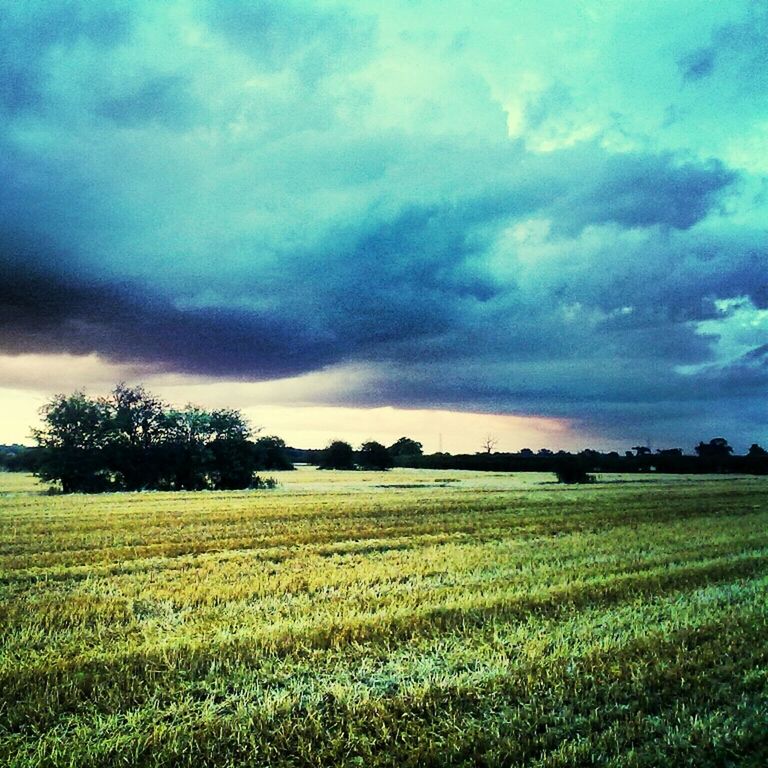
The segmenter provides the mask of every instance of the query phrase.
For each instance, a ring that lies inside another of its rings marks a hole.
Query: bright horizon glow
[[[299,448],[323,448],[333,439],[348,441],[355,447],[370,439],[389,445],[403,435],[422,442],[425,452],[474,453],[480,451],[487,436],[491,435],[498,441],[496,451],[514,451],[523,448],[575,448],[580,446],[584,436],[575,434],[564,420],[503,414],[461,412],[438,409],[362,408],[335,406],[266,404],[246,406],[239,408],[260,435],[277,434],[289,445]],[[41,426],[39,409],[53,393],[16,389],[0,389],[0,444],[18,443],[32,445],[31,428]],[[226,404],[226,384],[192,387],[193,393],[182,387],[147,387],[153,392],[179,406],[191,401],[204,407],[220,407]],[[175,392],[183,397],[168,398]],[[89,391],[92,396],[102,393]],[[230,407],[240,407],[233,402]]]
[[[40,427],[39,409],[54,393],[69,393],[82,388],[91,396],[106,395],[117,381],[142,382],[149,391],[176,407],[194,403],[206,408],[237,407],[261,434],[276,434],[292,446],[302,448],[323,448],[332,439],[342,439],[356,446],[371,439],[389,445],[403,435],[422,442],[426,452],[445,451],[455,453],[480,451],[488,434],[498,440],[497,449],[511,451],[526,447],[569,448],[582,447],[586,436],[575,432],[567,420],[543,417],[463,411],[444,408],[361,407],[331,401],[342,392],[354,397],[371,386],[370,374],[361,368],[347,367],[266,382],[221,382],[202,377],[151,373],[136,366],[113,365],[93,354],[84,356],[31,354],[14,356],[0,356],[0,381],[12,385],[0,388],[0,443],[31,443],[31,427]],[[35,384],[42,381],[56,383],[42,390]]]
[[[356,447],[370,439],[389,445],[403,435],[422,442],[425,452],[478,453],[488,435],[498,440],[496,450],[514,452],[523,448],[579,451],[585,448],[624,451],[637,444],[659,447],[680,447],[688,453],[698,440],[731,433],[719,417],[693,441],[686,439],[684,424],[677,438],[661,439],[651,430],[608,436],[589,429],[587,422],[550,416],[458,409],[439,405],[416,407],[381,405],[377,398],[375,371],[358,366],[343,366],[294,377],[259,382],[221,381],[208,377],[154,372],[146,366],[113,364],[96,355],[31,354],[14,356],[0,354],[0,444],[18,443],[32,445],[31,429],[42,425],[38,410],[55,394],[82,390],[93,397],[106,395],[119,381],[140,385],[176,408],[191,403],[208,409],[237,408],[262,435],[276,434],[296,448],[323,448],[333,439],[343,439]],[[737,453],[745,451],[752,441],[730,440]]]
[[[328,407],[314,406],[268,406],[260,408],[248,408],[243,411],[254,425],[263,425],[262,434],[277,434],[294,447],[322,448],[334,439],[344,440],[356,447],[371,439],[389,446],[404,435],[422,443],[427,454],[440,450],[451,453],[474,453],[480,451],[486,436],[491,435],[498,441],[495,451],[515,451],[525,447],[538,448],[569,443],[575,439],[564,422],[553,419],[508,415],[420,409]]]

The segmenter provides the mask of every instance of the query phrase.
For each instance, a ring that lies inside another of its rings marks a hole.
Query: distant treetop
[[[401,437],[387,449],[392,457],[403,456],[419,456],[423,455],[423,448],[422,443],[407,437]]]
[[[733,449],[725,438],[717,437],[710,440],[709,443],[700,442],[695,448],[696,454],[703,458],[708,457],[726,457],[733,453]]]
[[[391,468],[394,463],[393,458],[385,446],[375,441],[370,441],[363,444],[358,454],[360,467],[364,469],[377,470],[385,470]]]
[[[321,455],[319,467],[322,469],[354,469],[354,452],[352,447],[349,443],[339,440],[331,442],[323,451]]]

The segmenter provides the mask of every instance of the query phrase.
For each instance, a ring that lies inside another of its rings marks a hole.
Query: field
[[[560,487],[547,475],[504,475],[408,470],[385,473],[341,473],[303,469],[279,475],[279,489],[253,492],[115,494],[100,496],[45,496],[30,477],[0,474],[0,764],[6,766],[449,766],[453,765],[768,766],[768,480],[739,477],[606,477],[594,486]]]

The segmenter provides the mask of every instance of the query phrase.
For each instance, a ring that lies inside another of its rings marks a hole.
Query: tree
[[[166,404],[147,392],[141,385],[130,387],[121,381],[114,389],[107,400],[111,415],[112,425],[108,450],[108,464],[120,477],[125,488],[131,490],[156,487],[158,480],[159,458],[158,446],[165,441],[167,424],[165,416]]]
[[[105,491],[111,484],[112,479],[106,465],[104,453],[112,435],[112,414],[109,405],[105,401],[89,399],[81,390],[68,396],[61,394],[55,396],[39,410],[44,420],[44,428],[33,430],[33,435],[41,449],[39,457],[38,474],[43,480],[60,482],[64,493]]]
[[[38,459],[41,449],[39,448],[30,448],[26,446],[18,444],[11,445],[0,445],[0,471],[21,472],[37,472],[38,468]]]
[[[754,442],[750,447],[747,455],[754,457],[763,457],[768,456],[768,452],[758,444]]]
[[[321,454],[319,468],[324,469],[354,469],[354,453],[352,447],[349,443],[338,440],[331,442]]]
[[[709,443],[700,442],[695,448],[696,454],[703,458],[712,457],[728,457],[733,453],[733,449],[725,438],[718,437],[710,440]]]
[[[485,439],[482,445],[483,453],[490,454],[493,452],[499,441],[494,435],[488,434]]]
[[[165,438],[158,452],[162,470],[161,487],[176,490],[201,490],[207,486],[207,473],[213,458],[208,446],[211,436],[210,414],[195,406],[189,404],[182,410],[171,409],[164,414],[164,428]]]
[[[233,409],[222,409],[211,412],[208,426],[213,440],[247,441],[252,437],[253,431],[249,424],[240,411]]]
[[[284,440],[276,436],[263,436],[256,440],[254,447],[256,454],[257,469],[270,470],[290,470],[294,469],[293,465],[288,456],[286,444]]]
[[[130,387],[120,382],[107,398],[91,399],[79,391],[69,396],[57,395],[41,410],[46,426],[34,433],[39,446],[34,457],[43,479],[60,481],[65,492],[117,489],[134,490],[140,489],[197,490],[205,488],[236,489],[250,487],[257,464],[257,451],[250,439],[253,432],[247,421],[239,411],[231,409],[207,411],[190,404],[181,410],[171,408],[139,386]],[[272,437],[273,445],[285,445],[279,438]]]
[[[411,456],[419,456],[423,455],[423,447],[421,443],[417,441],[404,436],[400,438],[387,449],[392,457]]]
[[[167,407],[162,401],[150,394],[140,385],[129,387],[122,381],[114,389],[108,399],[112,409],[113,429],[118,436],[124,437],[125,441],[133,445],[147,446],[158,439],[162,431],[164,411]]]
[[[386,470],[392,467],[394,463],[393,459],[388,450],[384,445],[375,441],[370,441],[363,444],[359,452],[359,462],[362,468],[370,470]]]
[[[251,485],[255,471],[258,467],[258,456],[255,445],[249,441],[253,432],[240,411],[229,409],[213,411],[210,415],[209,428],[212,439],[208,445],[209,477],[214,488],[218,490],[233,490],[246,488]]]

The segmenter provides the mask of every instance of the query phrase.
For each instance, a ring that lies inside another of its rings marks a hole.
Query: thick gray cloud
[[[656,102],[639,106],[619,97],[641,75],[611,57],[625,37],[619,29],[607,42],[589,37],[580,81],[571,70],[547,71],[533,48],[525,68],[508,79],[508,51],[489,27],[466,28],[466,18],[450,9],[431,21],[406,3],[382,14],[374,7],[267,2],[190,4],[40,4],[4,11],[0,31],[6,76],[0,95],[7,117],[0,133],[0,276],[0,352],[97,353],[110,360],[146,364],[160,370],[260,381],[351,363],[370,368],[369,390],[339,392],[338,402],[432,406],[566,416],[609,434],[648,428],[671,438],[703,427],[693,402],[723,411],[737,425],[739,408],[754,415],[765,378],[765,348],[755,337],[723,332],[737,321],[763,329],[768,301],[767,243],[760,173],[744,168],[720,132],[709,130],[685,103],[691,88],[723,90],[722,79],[763,55],[740,8],[681,43],[675,36],[635,52],[657,67],[660,56],[680,91],[661,90]],[[586,96],[583,84],[604,74],[628,79]],[[744,131],[753,131],[763,113],[743,112]],[[665,145],[662,123],[672,106],[677,116]],[[681,148],[679,132],[689,119],[691,147]],[[531,8],[515,24],[540,24]],[[743,436],[756,425],[751,415],[738,429]]]

